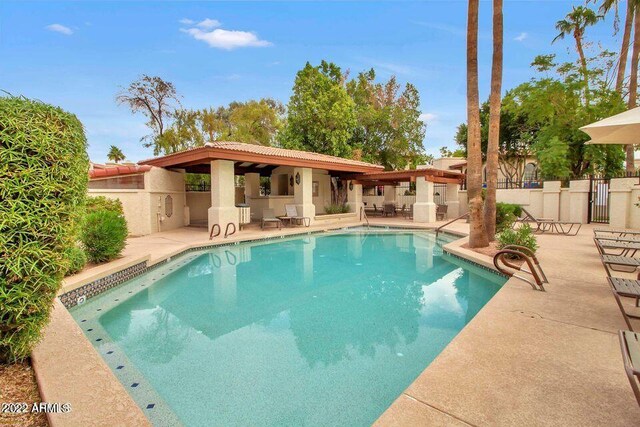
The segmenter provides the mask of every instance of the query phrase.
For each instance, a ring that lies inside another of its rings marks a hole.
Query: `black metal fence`
[[[201,184],[185,184],[185,191],[188,192],[207,192],[211,191],[211,187],[210,184],[207,184],[203,183]]]

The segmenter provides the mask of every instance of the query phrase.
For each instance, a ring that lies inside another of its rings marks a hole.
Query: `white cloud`
[[[220,21],[213,19],[212,19],[207,18],[202,21],[196,24],[199,27],[203,29],[208,30],[215,28],[222,26],[221,25]]]
[[[437,115],[432,113],[421,113],[418,119],[424,122],[430,122],[434,121],[437,117]]]
[[[228,50],[244,47],[263,47],[270,46],[273,44],[267,41],[259,39],[257,35],[251,32],[217,29],[210,31],[204,31],[198,28],[180,29],[190,35],[195,39],[205,42],[211,47]]]
[[[187,18],[183,18],[178,21],[178,22],[185,25],[192,25],[196,22],[192,20]]]
[[[521,32],[518,36],[513,39],[516,41],[521,42],[525,40],[528,36],[529,35],[525,32]]]
[[[44,28],[50,31],[57,32],[66,35],[72,35],[74,31],[70,29],[70,28],[60,24],[55,23],[47,26]]]

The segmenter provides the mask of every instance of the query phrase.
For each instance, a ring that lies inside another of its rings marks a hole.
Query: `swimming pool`
[[[82,330],[154,425],[370,425],[445,347],[499,289],[506,279],[442,252],[443,239],[426,232],[370,232],[357,230],[309,235],[301,237],[238,244],[188,253],[69,310]]]

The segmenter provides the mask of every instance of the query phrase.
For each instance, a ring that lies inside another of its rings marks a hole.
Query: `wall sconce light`
[[[296,173],[295,180],[296,184],[300,185],[298,184],[300,184],[301,177],[300,179],[300,174],[298,173]]]

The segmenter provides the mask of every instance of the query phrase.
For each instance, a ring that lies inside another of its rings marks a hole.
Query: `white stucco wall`
[[[145,235],[159,231],[165,231],[185,226],[190,222],[184,213],[188,213],[184,188],[184,173],[172,171],[154,167],[144,174],[145,188],[133,190],[117,189],[88,189],[89,196],[102,196],[114,199],[119,199],[122,203],[125,217],[130,235],[135,236]],[[170,216],[166,216],[167,196],[172,198],[173,211]]]

